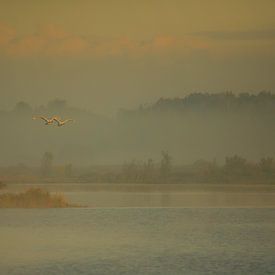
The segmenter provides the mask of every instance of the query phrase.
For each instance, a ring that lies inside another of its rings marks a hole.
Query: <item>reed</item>
[[[60,208],[75,207],[79,207],[78,205],[72,204],[67,201],[63,194],[51,194],[47,191],[41,188],[30,188],[25,191],[20,193],[6,193],[0,194],[0,208]]]
[[[0,189],[4,189],[6,187],[6,183],[5,185],[4,183],[0,181]]]

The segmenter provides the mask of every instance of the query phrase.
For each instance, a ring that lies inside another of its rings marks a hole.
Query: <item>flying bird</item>
[[[57,118],[53,118],[53,120],[57,122],[57,126],[60,127],[65,125],[65,124],[69,122],[73,122],[75,120],[71,119],[61,120]]]
[[[42,116],[37,116],[33,117],[34,121],[36,119],[41,119],[45,121],[45,125],[49,125],[53,124],[53,122],[59,117],[54,116],[54,117],[49,118]]]

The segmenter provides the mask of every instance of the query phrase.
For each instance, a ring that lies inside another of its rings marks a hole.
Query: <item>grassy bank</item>
[[[0,194],[0,208],[59,208],[74,207],[78,206],[70,203],[66,199],[62,194],[58,194],[52,195],[47,191],[43,189],[39,188],[30,188],[25,191],[20,193],[6,193]]]

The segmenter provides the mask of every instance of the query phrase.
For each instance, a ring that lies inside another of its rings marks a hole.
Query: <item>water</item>
[[[82,208],[78,209],[0,209],[0,274],[158,274],[275,274],[275,209],[262,208],[127,208]]]
[[[201,207],[275,207],[275,192],[269,193],[250,193],[205,192],[130,192],[111,192],[105,191],[91,192],[76,191],[72,192],[63,192],[70,202],[91,207]]]
[[[225,184],[161,184],[68,184],[51,184],[9,184],[7,188],[1,192],[17,192],[23,191],[31,187],[40,187],[54,193],[58,192],[64,194],[70,202],[90,207],[201,207],[251,207],[255,208],[262,207],[275,207],[275,185],[253,184],[255,185]]]

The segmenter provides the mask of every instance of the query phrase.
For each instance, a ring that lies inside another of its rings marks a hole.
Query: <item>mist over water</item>
[[[0,164],[5,165],[23,163],[34,165],[39,165],[43,153],[47,151],[53,153],[57,163],[72,163],[76,165],[107,164],[121,164],[132,159],[143,160],[150,158],[156,160],[162,150],[167,150],[173,158],[174,164],[186,164],[202,159],[223,162],[226,156],[237,154],[254,161],[266,156],[271,156],[275,149],[274,102],[274,95],[267,93],[261,93],[257,95],[241,94],[238,98],[232,94],[211,95],[195,94],[183,99],[173,99],[161,100],[151,106],[135,110],[120,110],[116,117],[108,118],[71,106],[63,100],[55,100],[43,107],[33,108],[26,103],[20,102],[12,112],[2,112],[0,116],[1,128],[1,149]],[[42,125],[44,121],[34,121],[30,118],[34,115],[58,115],[64,118],[74,118],[76,122],[61,128]]]

